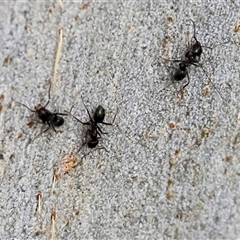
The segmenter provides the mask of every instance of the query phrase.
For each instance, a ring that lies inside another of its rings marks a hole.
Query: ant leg
[[[54,130],[55,133],[57,133],[57,132],[52,122],[51,121],[47,121],[47,123],[49,126],[50,127]]]
[[[34,110],[32,110],[24,104],[21,103],[16,101],[16,103],[25,107],[32,112],[37,112]]]
[[[54,111],[53,114],[55,115],[59,115],[66,116],[70,114],[65,113],[60,113],[58,108],[58,111]],[[72,105],[72,107],[73,107],[73,106]],[[72,108],[71,107],[71,109],[72,109]],[[70,111],[71,113],[71,110]]]
[[[89,153],[95,151],[95,150],[99,150],[103,149],[107,152],[110,152],[104,147],[98,147],[96,148],[91,150]]]
[[[41,122],[40,120],[36,118],[33,118],[30,116],[25,117],[27,118],[31,121],[32,121],[42,124],[42,120]]]
[[[99,147],[94,150],[98,150],[96,149],[100,150],[103,149],[107,152],[110,152],[104,147]]]
[[[118,114],[118,109],[119,111],[118,107],[117,110],[114,116],[112,123],[102,122],[101,123],[105,125],[113,125],[117,114]]]
[[[104,147],[96,147],[98,148],[91,149],[88,153],[83,156],[83,159],[85,157],[94,151],[103,149],[107,152],[110,152]]]
[[[215,45],[211,47],[207,46],[203,46],[201,47],[207,48],[211,50],[212,50],[217,47],[228,43],[231,42],[229,40],[224,42],[223,42]]]
[[[76,154],[79,153],[83,146],[85,146],[87,142],[84,142],[77,151]]]
[[[168,59],[162,58],[162,60],[164,60],[168,62],[180,62],[189,63],[187,61],[175,59]]]
[[[202,64],[192,64],[194,65],[201,68],[205,75],[211,83],[213,87],[218,94],[221,98],[222,100],[226,101],[221,95],[219,91],[211,79],[207,73],[201,65]]]
[[[55,115],[56,117],[59,116],[68,116],[70,114],[64,113],[54,112],[52,113],[54,117]]]
[[[89,112],[89,111],[84,102],[82,95],[81,96],[83,104],[86,109],[91,122],[94,122]]]
[[[112,123],[102,122],[101,123],[101,124],[108,125],[114,125]]]
[[[64,111],[69,115],[70,115],[79,122],[84,125],[91,125],[91,123],[89,122],[83,122],[73,115],[72,113],[65,110]]]
[[[53,123],[52,122],[48,122],[50,123],[48,124],[50,128],[51,127],[54,131],[56,133],[60,133],[64,132],[60,130],[56,130]]]
[[[187,78],[187,82],[183,87],[183,89],[188,86],[190,82],[190,78],[187,70],[186,69]]]
[[[112,123],[102,122],[100,123],[102,124],[112,126],[114,123],[116,116],[118,112],[118,107],[117,110],[114,116]],[[101,132],[103,134],[109,134],[107,132],[103,132],[99,126],[97,125],[96,125],[100,133]]]
[[[47,127],[49,128],[47,128],[43,131],[40,132],[33,140],[37,139],[39,136],[46,132],[50,129],[50,126]]]
[[[72,107],[71,107],[69,112],[71,113],[72,110],[74,106],[73,104]]]
[[[63,113],[55,112],[57,113],[52,113],[57,115],[66,116],[70,114],[67,114]]]
[[[101,138],[100,132],[102,134],[109,134],[107,132],[103,132],[99,126],[97,124],[96,126],[98,130],[98,134]]]

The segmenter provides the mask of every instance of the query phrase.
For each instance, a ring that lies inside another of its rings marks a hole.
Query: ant
[[[45,108],[49,105],[50,99],[51,83],[49,89],[48,94],[48,100],[46,104],[45,105],[37,104],[34,108],[34,110],[31,109],[24,104],[23,104],[19,102],[15,102],[25,107],[32,112],[36,113],[39,119],[41,120],[40,123],[45,124],[47,123],[48,124],[48,128],[38,134],[37,137],[41,135],[43,133],[47,131],[51,128],[56,132],[57,132],[55,128],[55,127],[59,127],[64,124],[64,119],[60,116],[64,116],[68,115],[68,114],[56,112],[52,112]]]
[[[78,150],[77,152],[79,152],[82,147],[87,144],[88,147],[92,149],[96,147],[98,144],[101,137],[101,134],[107,134],[107,133],[102,131],[98,124],[111,125],[113,125],[117,112],[115,115],[112,123],[110,123],[104,122],[105,114],[105,109],[100,105],[97,107],[92,118],[89,111],[84,102],[82,96],[81,96],[84,106],[86,109],[90,120],[87,122],[83,122],[76,117],[71,113],[73,106],[72,107],[69,112],[68,111],[64,111],[66,112],[69,114],[79,122],[84,125],[88,125],[90,127],[89,128],[86,133],[86,140]],[[104,149],[107,151],[105,147],[101,147],[100,149]]]
[[[178,68],[174,67],[169,67],[174,69],[175,70],[173,74],[173,80],[178,81],[176,82],[182,81],[187,75],[187,82],[184,84],[183,89],[189,85],[190,81],[190,79],[188,71],[188,66],[193,65],[197,67],[200,67],[211,83],[216,91],[220,96],[222,99],[222,96],[209,77],[207,73],[202,66],[201,62],[200,64],[200,59],[203,52],[201,43],[198,40],[196,36],[196,28],[195,24],[193,20],[190,21],[193,23],[194,32],[190,43],[188,43],[188,49],[186,53],[185,54],[185,59],[181,60],[173,60],[163,59],[165,60],[174,62],[178,62],[179,64]],[[207,47],[208,48],[212,49],[213,48]]]
[[[188,50],[185,54],[185,60],[171,60],[169,61],[175,62],[179,62],[179,68],[175,68],[174,66],[175,71],[173,75],[173,79],[176,81],[182,81],[187,75],[187,81],[183,87],[183,89],[190,83],[190,79],[187,68],[191,65],[198,66],[196,67],[200,67],[203,69],[199,62],[200,60],[201,55],[203,51],[202,48],[201,43],[197,40],[196,35],[196,30],[195,23],[191,20],[193,24],[194,32],[192,39],[190,44],[188,44]]]

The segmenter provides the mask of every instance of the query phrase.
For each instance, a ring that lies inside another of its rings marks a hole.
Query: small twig
[[[56,180],[57,179],[59,175],[58,175],[57,171],[54,171],[52,178],[52,187],[51,192],[53,195],[54,191]]]
[[[62,1],[63,0],[56,0],[56,1],[59,5],[61,8],[63,12],[64,9],[64,5]]]
[[[37,198],[37,205],[35,211],[35,215],[40,214],[41,209],[41,205],[42,193],[43,192],[39,191],[36,196]]]
[[[51,214],[51,236],[50,240],[54,240],[55,238],[55,222],[56,216],[56,212],[53,208],[53,210]]]

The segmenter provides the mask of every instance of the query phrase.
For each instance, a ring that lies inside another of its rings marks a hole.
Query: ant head
[[[103,122],[105,115],[105,110],[100,104],[96,109],[94,113],[94,120],[96,123],[100,123]]]
[[[52,122],[54,126],[58,127],[64,124],[64,119],[56,114],[53,116]]]
[[[37,112],[42,109],[45,108],[40,104],[39,104],[35,106],[35,111]]]

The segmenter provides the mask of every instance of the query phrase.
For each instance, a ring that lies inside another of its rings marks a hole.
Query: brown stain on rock
[[[88,8],[89,4],[90,3],[85,3],[81,6],[81,10],[84,10]]]
[[[226,162],[230,162],[232,160],[232,156],[226,156],[225,159]]]

